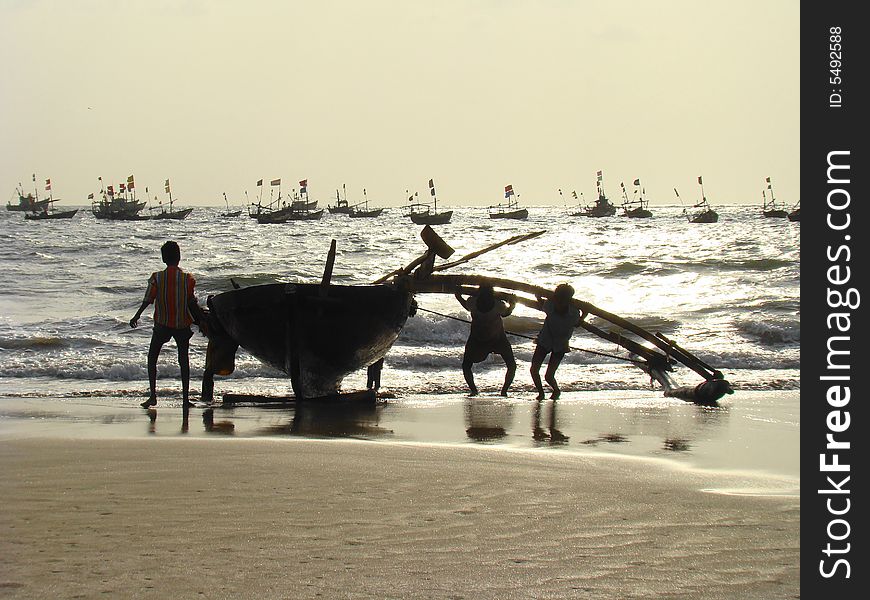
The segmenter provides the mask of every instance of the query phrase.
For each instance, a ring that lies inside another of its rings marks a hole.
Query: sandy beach
[[[796,495],[743,495],[711,492],[729,487],[724,477],[636,458],[579,455],[503,448],[353,440],[148,437],[111,439],[42,435],[36,429],[25,435],[0,437],[0,596],[12,598],[582,598],[799,598],[799,501]]]

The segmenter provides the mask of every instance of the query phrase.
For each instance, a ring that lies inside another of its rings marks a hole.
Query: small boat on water
[[[418,193],[416,192],[408,197],[408,201],[410,202],[408,215],[413,223],[421,225],[437,225],[448,224],[452,217],[453,211],[446,211],[439,213],[437,210],[437,199],[436,190],[433,179],[429,179],[429,186],[430,194],[433,199],[433,207],[428,204],[419,202]]]
[[[72,218],[78,211],[77,209],[60,211],[54,209],[53,204],[59,200],[53,198],[50,179],[46,179],[45,190],[49,192],[49,197],[45,206],[40,211],[25,214],[25,220],[41,220],[68,219]]]
[[[598,217],[610,217],[616,215],[616,207],[610,202],[605,193],[603,183],[603,175],[602,171],[598,171],[596,184],[597,190],[597,199],[594,205],[586,207],[579,212],[572,213],[572,216]]]
[[[800,222],[800,201],[798,201],[792,211],[788,215],[789,221]]]
[[[358,203],[350,207],[351,211],[347,214],[352,218],[376,218],[383,212],[384,208],[377,208],[369,209],[367,199],[367,193],[365,187],[363,190],[364,200],[362,203]]]
[[[684,207],[684,214],[690,223],[714,223],[718,222],[718,214],[709,204],[704,193],[703,186],[702,176],[698,176],[698,182],[701,187],[702,200],[691,207],[696,211],[689,213]],[[682,204],[682,201],[676,188],[673,188],[678,199]]]
[[[768,201],[765,190],[762,190],[763,198],[763,205],[762,212],[764,217],[773,218],[787,218],[789,212],[779,207],[776,203],[770,177],[766,177],[767,188],[770,192],[770,200]]]
[[[7,211],[30,212],[30,213],[41,212],[48,207],[50,201],[48,198],[40,200],[38,196],[38,188],[36,185],[36,175],[33,173],[34,193],[24,193],[23,185],[20,182],[15,191],[18,197],[18,204],[13,204],[10,200],[6,206]],[[47,182],[50,188],[50,179]]]
[[[226,193],[222,193],[224,198],[227,211],[219,214],[220,216],[226,218],[233,218],[238,217],[242,214],[242,210],[235,211],[231,211],[228,202],[227,198]]]
[[[150,218],[157,219],[163,219],[184,220],[193,210],[193,208],[187,208],[178,210],[174,210],[173,207],[174,202],[171,191],[170,180],[166,178],[164,186],[165,193],[168,194],[169,200],[169,210],[167,211],[163,206],[161,200],[159,203],[160,213],[155,214]]]
[[[65,210],[54,210],[51,204],[58,201],[51,199],[48,207],[47,207],[40,212],[30,213],[25,214],[25,220],[69,219],[76,215],[79,209]]]
[[[338,188],[336,191],[336,205],[327,205],[328,212],[331,214],[350,214],[351,209],[346,198],[346,189],[343,183],[342,188],[345,192],[345,197],[341,198]]]
[[[633,197],[630,201],[627,195],[624,183],[621,183],[624,202],[622,203],[623,215],[630,218],[652,218],[652,213],[649,209],[649,202],[646,198],[645,193],[645,189],[641,187],[640,180],[635,178],[634,183],[635,188]]]
[[[519,208],[518,201],[518,194],[516,196],[511,184],[505,187],[505,195],[506,203],[488,207],[489,217],[493,218],[522,220],[528,218],[528,210],[524,208]]]

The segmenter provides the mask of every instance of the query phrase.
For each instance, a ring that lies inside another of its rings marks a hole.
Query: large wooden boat
[[[88,198],[92,200],[92,213],[97,219],[130,221],[137,220],[146,220],[151,217],[139,214],[147,204],[138,200],[135,193],[135,185],[132,175],[127,178],[127,184],[116,194],[113,185],[103,186],[102,178],[99,178],[101,187],[99,200],[94,199],[94,194],[90,194]]]
[[[792,211],[788,215],[789,221],[800,222],[800,212],[801,214],[800,205],[800,201],[798,201]]]
[[[352,210],[346,198],[346,189],[344,183],[341,188],[345,191],[345,195],[342,199],[338,189],[336,189],[336,205],[328,205],[327,208],[330,214],[349,214]]]
[[[29,213],[24,215],[26,220],[44,220],[65,219],[69,219],[75,216],[79,209],[65,210],[55,210],[53,207],[53,203],[59,201],[51,198],[47,207],[40,212]]]
[[[229,335],[256,358],[288,375],[297,399],[312,398],[338,393],[343,377],[383,358],[397,338],[411,310],[412,294],[393,285],[360,286],[275,283],[233,290],[213,296],[210,304],[214,314]]]
[[[553,290],[517,281],[476,275],[444,275],[437,272],[460,265],[496,248],[529,240],[544,233],[540,231],[515,236],[447,263],[436,265],[436,258],[448,258],[455,252],[430,228],[426,226],[420,234],[429,249],[406,266],[386,275],[369,285],[330,285],[336,247],[333,239],[321,283],[274,283],[234,289],[212,297],[209,302],[211,313],[231,340],[263,362],[288,375],[297,400],[331,396],[339,392],[343,378],[384,358],[406,322],[417,310],[413,295],[426,293],[474,295],[482,284],[493,286],[497,298],[508,299],[536,310],[542,310],[542,301],[553,297]],[[701,403],[712,403],[733,391],[722,373],[660,333],[652,333],[627,320],[583,300],[571,299],[580,316],[579,327],[628,351],[628,357],[610,356],[634,364],[664,387],[666,394]],[[668,374],[678,362],[701,375],[706,381],[692,388],[678,388]]]

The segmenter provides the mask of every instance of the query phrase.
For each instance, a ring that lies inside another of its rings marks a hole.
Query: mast
[[[434,205],[433,212],[437,215],[437,201],[436,190],[433,179],[430,177],[429,183],[430,193],[433,198]]]

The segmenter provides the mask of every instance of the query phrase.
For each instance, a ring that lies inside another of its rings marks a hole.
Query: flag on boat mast
[[[603,174],[601,170],[597,171],[597,179],[599,182],[602,181],[603,177]]]
[[[276,185],[280,186],[281,184],[281,179],[279,178],[277,179],[275,179],[271,180],[270,185],[272,186],[276,186]]]
[[[633,183],[636,186],[641,186],[640,181],[638,177],[637,179],[635,179]]]
[[[576,190],[573,190],[572,193],[573,198],[576,199],[578,198]]]
[[[114,190],[112,185],[108,185],[106,189],[107,193],[109,196],[113,196],[114,194]]]
[[[307,179],[299,181],[300,190],[300,194],[307,194]]]
[[[47,191],[51,191],[51,182],[50,178],[45,180],[45,190]]]
[[[430,178],[429,182],[428,183],[430,191],[430,195],[434,197],[436,193],[435,187],[433,179]]]
[[[127,192],[126,191],[126,186],[123,182],[119,184],[119,189],[121,193]]]
[[[167,179],[165,181],[165,193],[170,193],[170,181],[171,180]]]
[[[133,188],[134,190],[134,176],[131,174],[127,179],[127,188],[132,190]]]
[[[262,186],[263,184],[263,179],[261,179],[257,181],[256,185],[258,186]]]
[[[90,199],[94,199],[94,194],[92,193],[90,193],[87,198]]]
[[[771,182],[771,180],[769,176],[765,178],[768,185],[767,186],[768,189],[772,189]]]
[[[505,187],[505,197],[506,199],[515,194],[513,190],[512,185],[508,185],[506,186]]]
[[[701,185],[703,185],[702,178],[702,176],[698,176],[698,183]]]

